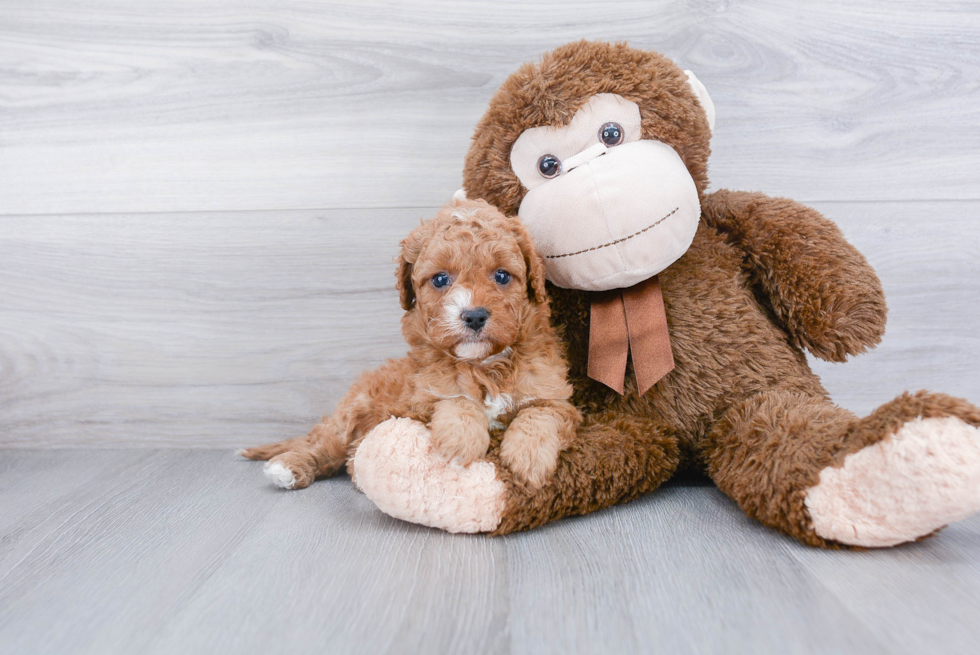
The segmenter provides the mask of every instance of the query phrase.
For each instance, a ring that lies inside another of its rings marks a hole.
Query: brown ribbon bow
[[[674,368],[663,298],[658,275],[632,287],[595,294],[591,307],[588,376],[623,394],[628,355],[631,351],[638,390],[641,395]]]

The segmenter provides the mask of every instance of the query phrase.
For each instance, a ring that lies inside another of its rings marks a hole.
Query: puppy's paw
[[[270,462],[264,466],[263,471],[264,475],[276,486],[285,489],[293,489],[295,485],[296,479],[295,473],[288,467],[278,462]]]
[[[516,419],[504,434],[500,450],[501,461],[513,474],[516,479],[534,489],[538,489],[548,483],[554,475],[561,446],[558,422],[546,416],[537,416],[532,419],[522,420]]]
[[[295,453],[288,452],[273,458],[267,462],[263,469],[264,475],[278,487],[285,489],[301,489],[307,487],[313,482],[314,476],[312,463],[302,456]]]
[[[485,457],[489,447],[490,437],[488,430],[480,424],[463,420],[445,421],[433,420],[431,426],[432,444],[436,452],[447,460],[456,462],[466,467],[478,459]]]

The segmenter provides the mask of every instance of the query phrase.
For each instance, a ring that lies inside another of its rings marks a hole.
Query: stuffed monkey
[[[520,214],[545,260],[553,322],[566,348],[575,403],[586,417],[573,445],[562,454],[551,482],[537,491],[517,484],[492,450],[488,460],[465,470],[440,461],[429,447],[425,427],[404,419],[392,419],[366,438],[352,459],[355,481],[382,510],[397,517],[453,531],[505,533],[528,529],[565,516],[587,513],[649,493],[681,469],[701,469],[750,516],[811,546],[888,546],[918,539],[980,510],[980,410],[968,402],[937,393],[903,394],[862,419],[833,404],[806,362],[804,352],[838,363],[879,343],[885,329],[886,307],[880,282],[864,258],[823,215],[791,200],[725,190],[705,194],[714,107],[702,83],[658,53],[586,41],[566,45],[521,68],[502,84],[476,128],[463,173],[465,195],[486,200],[507,214]]]

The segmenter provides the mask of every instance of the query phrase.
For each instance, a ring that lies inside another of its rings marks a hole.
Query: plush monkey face
[[[595,291],[632,286],[660,272],[684,253],[692,241],[700,215],[699,197],[706,185],[705,169],[713,108],[702,84],[660,55],[615,45],[580,42],[557,49],[536,66],[525,66],[502,86],[476,131],[463,179],[468,195],[486,198],[508,213],[517,210],[545,261],[548,278],[558,286]]]
[[[616,94],[598,94],[589,99],[565,127],[534,127],[524,131],[512,147],[510,165],[527,191],[518,211],[546,262],[547,277],[560,287],[597,291],[629,287],[655,275],[679,258],[691,244],[699,221],[700,207],[697,188],[683,161],[672,147],[654,139],[643,139],[639,105]]]

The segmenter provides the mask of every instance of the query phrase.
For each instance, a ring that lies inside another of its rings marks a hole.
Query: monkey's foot
[[[494,463],[479,460],[465,467],[443,460],[432,447],[429,430],[421,423],[405,418],[392,418],[380,424],[362,440],[353,458],[354,482],[382,512],[399,519],[453,532],[473,533],[493,531],[499,524],[505,508],[505,485],[497,478]]]
[[[893,434],[846,457],[842,466],[821,470],[819,483],[807,491],[805,501],[816,533],[823,538],[846,544],[869,547],[884,547],[914,540],[980,511],[980,430],[955,417],[918,419],[906,422]]]

